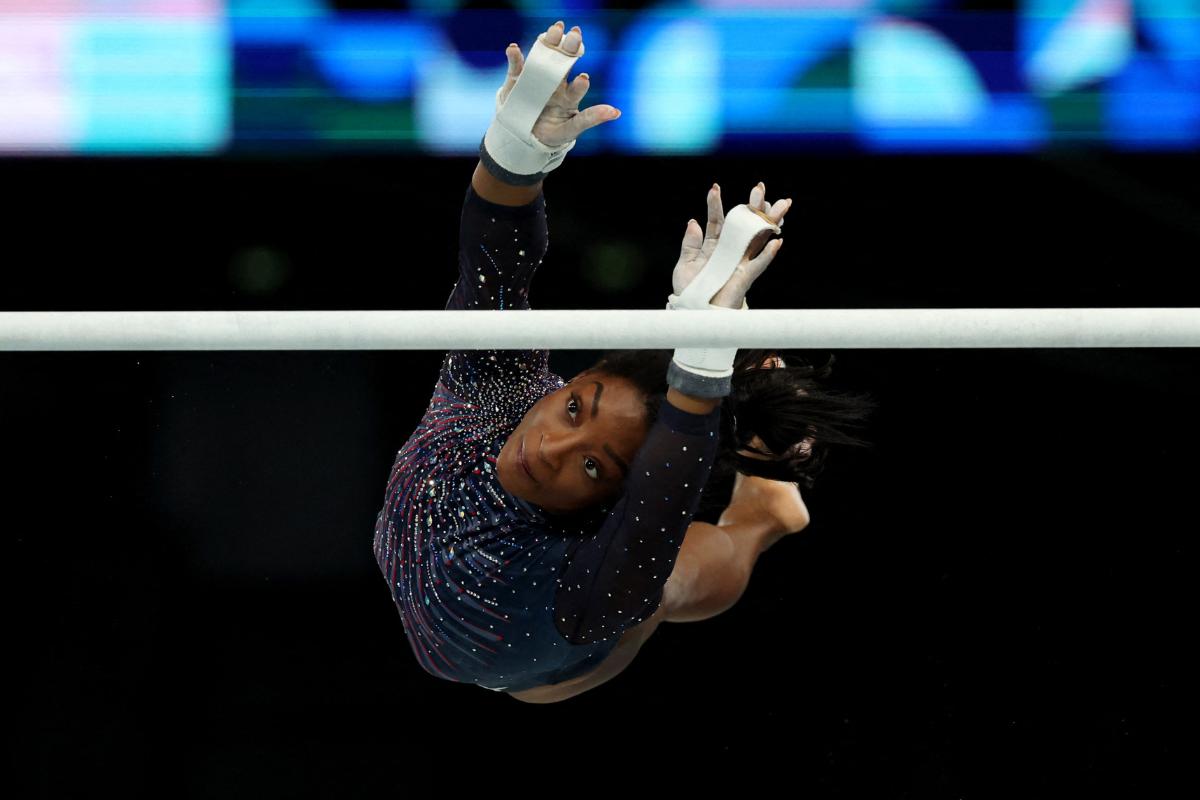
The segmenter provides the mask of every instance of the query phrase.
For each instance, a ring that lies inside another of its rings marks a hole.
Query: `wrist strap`
[[[542,171],[532,174],[520,174],[509,171],[500,165],[488,152],[485,146],[486,134],[480,141],[479,153],[480,161],[491,175],[501,181],[510,185],[525,186],[534,185],[545,178],[546,172]]]
[[[739,347],[691,347],[687,348],[676,348],[668,368],[667,381],[669,385],[686,394],[697,397],[712,398],[724,397],[731,393],[733,366]],[[737,313],[749,310],[748,302],[744,298],[741,310],[709,305],[710,310]],[[675,309],[670,299],[666,308]],[[677,296],[671,295],[672,300]]]

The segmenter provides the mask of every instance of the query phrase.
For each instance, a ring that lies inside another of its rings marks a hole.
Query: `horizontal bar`
[[[922,309],[753,309],[745,311],[608,310],[210,311],[0,312],[0,351],[309,350],[590,349],[656,349],[682,347],[797,348],[802,349],[1200,347],[1200,308],[926,308]]]

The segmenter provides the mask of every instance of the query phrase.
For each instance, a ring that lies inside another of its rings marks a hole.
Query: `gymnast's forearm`
[[[527,205],[535,201],[542,190],[542,180],[530,186],[518,186],[505,183],[491,174],[480,160],[477,165],[472,178],[472,186],[475,192],[483,199],[500,205],[513,206],[522,206]]]
[[[666,396],[667,401],[675,407],[692,414],[708,414],[721,402],[721,398],[709,398],[697,397],[683,393],[674,387],[669,387]]]

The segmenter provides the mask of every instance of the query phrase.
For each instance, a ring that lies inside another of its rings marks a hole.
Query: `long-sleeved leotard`
[[[494,471],[500,449],[534,403],[566,382],[548,369],[548,350],[447,351],[428,409],[395,460],[375,528],[374,552],[398,607],[406,635],[420,665],[435,677],[512,691],[559,682],[592,669],[611,652],[623,632],[654,614],[716,456],[720,406],[703,415],[684,412],[663,400],[658,417],[634,459],[617,501],[569,516],[555,515],[504,490]],[[445,309],[529,310],[529,284],[549,245],[544,194],[527,206],[511,207],[485,201],[468,186],[460,223],[459,277]]]

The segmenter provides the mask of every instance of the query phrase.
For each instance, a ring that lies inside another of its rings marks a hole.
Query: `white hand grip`
[[[745,204],[738,204],[726,214],[719,236],[717,245],[701,272],[693,278],[680,295],[670,294],[668,309],[725,310],[736,310],[713,305],[710,301],[727,283],[738,265],[743,259],[752,241],[763,231],[768,229],[780,234],[781,228],[762,212],[756,210]]]
[[[701,272],[693,278],[680,295],[670,294],[666,308],[672,310],[711,310],[733,312],[750,310],[745,298],[739,310],[711,304],[711,300],[725,285],[743,258],[752,241],[766,228],[780,233],[780,228],[764,214],[741,203],[726,214],[716,247]],[[702,347],[698,348],[677,348],[672,359],[673,365],[668,372],[668,382],[682,391],[696,396],[719,397],[729,393],[737,347]]]
[[[502,105],[500,99],[503,86],[496,92],[496,114],[481,143],[481,155],[490,171],[499,172],[497,177],[516,185],[533,185],[561,163],[566,153],[575,146],[576,140],[554,147],[548,147],[533,136],[532,129],[553,94],[585,49],[580,41],[578,53],[567,53],[558,45],[550,45],[545,42],[546,33],[538,36],[510,93]]]

